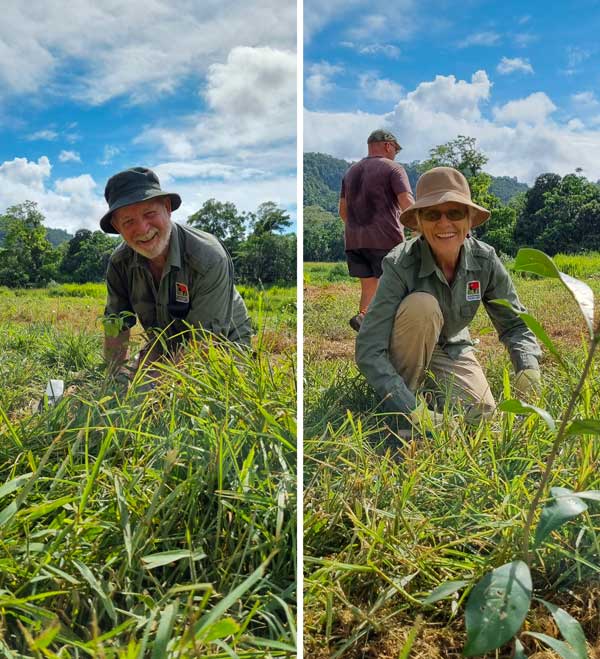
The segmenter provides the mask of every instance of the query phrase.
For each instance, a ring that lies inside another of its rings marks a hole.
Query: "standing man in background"
[[[382,272],[381,261],[391,249],[404,240],[404,233],[399,217],[401,212],[414,203],[411,187],[405,169],[394,160],[401,148],[395,136],[388,131],[377,129],[368,136],[368,155],[348,169],[342,181],[339,204],[339,214],[345,224],[345,248],[350,275],[360,279],[361,289],[359,312],[349,320],[351,327],[358,332],[365,314],[377,288]]]

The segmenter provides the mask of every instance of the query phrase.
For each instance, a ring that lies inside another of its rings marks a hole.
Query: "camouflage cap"
[[[399,143],[395,136],[391,132],[381,129],[377,129],[372,132],[369,136],[367,140],[367,144],[378,142],[391,142],[396,144],[399,150],[402,148]]]
[[[166,192],[161,189],[158,177],[152,170],[142,167],[134,167],[116,174],[108,180],[105,190],[105,198],[109,206],[109,211],[100,219],[100,226],[105,233],[119,233],[111,224],[112,212],[122,207],[151,199],[155,197],[168,196],[171,200],[171,210],[176,210],[182,204],[179,194]]]

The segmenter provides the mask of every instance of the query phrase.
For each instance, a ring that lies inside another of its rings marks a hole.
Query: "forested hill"
[[[67,242],[73,238],[71,234],[62,229],[46,228],[46,238],[54,248],[58,247],[61,244]],[[6,229],[1,219],[0,218],[0,247],[3,247]]]
[[[304,178],[303,182],[304,198],[304,206],[318,206],[333,213],[337,213],[339,194],[342,177],[346,170],[352,163],[323,153],[308,152],[304,154]],[[528,190],[528,185],[517,181],[516,177],[501,176],[503,177],[492,177],[489,191],[496,196],[505,204],[513,197],[519,193]],[[402,163],[407,172],[412,187],[414,191],[419,174],[419,160],[411,163]]]

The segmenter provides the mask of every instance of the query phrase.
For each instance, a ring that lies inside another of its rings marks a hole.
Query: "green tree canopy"
[[[268,233],[279,233],[290,226],[291,222],[289,214],[283,209],[279,207],[272,201],[261,203],[252,219],[253,229],[253,233],[257,235]]]
[[[104,280],[110,255],[118,243],[115,239],[101,231],[91,231],[81,228],[68,243],[66,251],[61,261],[59,270],[63,279],[80,283],[99,281]]]
[[[12,287],[35,286],[43,286],[54,276],[56,268],[56,255],[46,237],[46,228],[42,225],[44,218],[38,209],[37,204],[31,201],[27,201],[9,208],[0,217],[0,225],[4,234],[3,247],[0,251],[0,285]]]
[[[222,202],[212,198],[205,202],[197,212],[188,217],[187,223],[194,227],[212,234],[221,240],[230,253],[234,253],[245,238],[247,217],[244,213],[239,213],[235,205],[231,202]]]
[[[518,241],[540,249],[551,255],[558,252],[571,253],[584,250],[600,250],[600,188],[584,177],[576,174],[569,174],[562,178],[555,174],[545,174],[538,177],[533,187],[526,195],[526,201],[517,221],[516,236]]]
[[[304,260],[309,261],[338,261],[345,259],[344,242],[344,225],[340,218],[330,213],[318,206],[309,206],[304,208],[304,221],[303,225],[304,241]]]
[[[467,179],[476,176],[482,172],[484,167],[488,160],[488,157],[476,148],[476,139],[468,136],[460,135],[458,137],[444,144],[432,148],[429,153],[429,159],[421,163],[420,168],[422,173],[434,167],[445,166],[452,167],[462,172]]]

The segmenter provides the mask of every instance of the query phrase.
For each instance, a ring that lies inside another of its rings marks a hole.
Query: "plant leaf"
[[[571,422],[565,432],[565,436],[574,435],[594,434],[595,435],[600,434],[600,420],[594,419],[578,419]]]
[[[524,648],[522,644],[519,639],[515,639],[515,646],[514,650],[513,659],[526,659]]]
[[[528,271],[546,277],[558,279],[574,298],[580,309],[590,332],[590,337],[594,335],[593,325],[594,317],[594,297],[592,289],[583,282],[559,271],[550,257],[538,250],[530,248],[521,248],[516,256],[513,268],[520,271]]]
[[[457,581],[451,581],[445,582],[435,588],[421,603],[424,605],[429,605],[441,600],[449,597],[469,583],[467,580],[459,580]]]
[[[193,629],[193,633],[196,638],[202,640],[209,631],[213,624],[241,597],[259,581],[262,579],[267,566],[271,560],[270,556],[239,585],[232,590],[194,625]]]
[[[594,319],[594,295],[592,289],[585,283],[573,277],[561,272],[560,277],[563,284],[570,292],[578,304],[590,332],[590,336],[594,337],[594,329],[593,325]]]
[[[142,561],[147,569],[153,569],[184,559],[199,560],[205,558],[206,554],[199,552],[194,553],[187,550],[174,550],[147,555],[141,558]]]
[[[542,510],[539,522],[536,528],[534,542],[536,546],[552,531],[558,528],[567,521],[576,517],[587,509],[587,505],[570,490],[563,488],[551,488],[551,493],[555,499],[553,502],[545,506]]]
[[[536,598],[545,605],[552,615],[563,637],[575,652],[577,657],[581,659],[587,659],[587,652],[586,641],[584,633],[579,622],[563,609],[552,603],[539,598]]]
[[[594,501],[600,501],[600,490],[587,490],[589,491],[574,492],[573,495],[578,497],[578,498],[591,500]]]
[[[467,632],[467,640],[463,653],[467,657],[483,654],[500,647],[517,633],[523,622],[529,609],[532,590],[531,574],[525,561],[514,561],[497,568],[487,574],[475,585],[468,598],[465,613],[465,620]]]
[[[0,488],[0,498],[1,498],[11,493],[20,486],[23,481],[29,479],[33,474],[33,472],[28,472],[17,477],[3,484]]]
[[[177,613],[178,605],[178,600],[166,606],[162,613],[156,635],[152,651],[151,659],[161,659],[167,656],[167,648]]]
[[[423,621],[421,616],[419,615],[416,619],[414,624],[409,631],[407,638],[400,651],[398,655],[398,659],[409,659],[410,654],[415,641],[418,634],[422,626]]]
[[[534,632],[523,632],[523,633],[538,639],[544,642],[556,652],[564,659],[583,659],[565,642],[554,638],[545,634]],[[587,654],[583,656],[587,658]]]
[[[206,643],[215,640],[225,638],[234,634],[239,630],[240,626],[236,621],[229,617],[220,620],[212,624],[203,639]]]
[[[567,365],[560,353],[538,320],[536,319],[529,313],[515,309],[509,301],[504,299],[494,299],[492,302],[506,307],[511,309],[514,313],[520,317],[527,326],[535,335],[548,349],[557,359],[564,368],[567,368]]]
[[[88,566],[74,558],[73,563],[90,586],[96,593],[99,597],[104,607],[112,622],[116,625],[117,619],[117,613],[109,596],[103,589],[100,583],[91,571]]]
[[[552,259],[543,252],[539,250],[531,248],[521,248],[518,252],[513,265],[513,269],[517,271],[526,271],[534,273],[544,277],[555,278],[559,278],[560,274]]]
[[[498,407],[499,410],[504,411],[511,412],[516,414],[527,415],[535,414],[541,418],[546,424],[550,430],[555,431],[556,427],[555,422],[551,415],[546,410],[529,404],[516,399],[510,399],[502,402]]]

